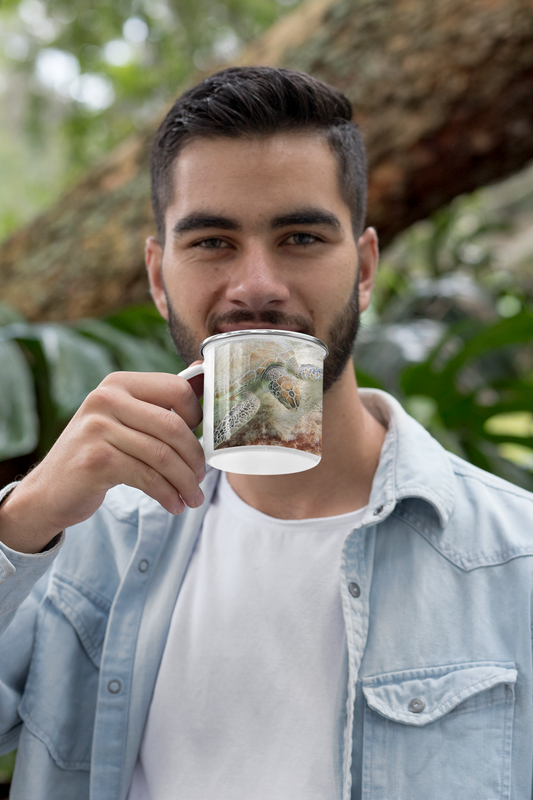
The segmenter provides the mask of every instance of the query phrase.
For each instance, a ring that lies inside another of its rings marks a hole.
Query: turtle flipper
[[[322,380],[323,376],[323,371],[322,369],[311,364],[304,364],[300,366],[294,356],[286,363],[287,369],[298,378],[308,381],[315,381]]]
[[[279,365],[272,365],[266,369],[263,375],[263,380],[267,382],[268,389],[271,393],[282,405],[291,410],[296,411],[300,405],[301,391],[285,368]]]
[[[260,401],[255,394],[250,392],[245,395],[243,399],[234,405],[217,426],[214,432],[214,449],[231,438],[233,434],[249,422],[257,413],[260,407]]]

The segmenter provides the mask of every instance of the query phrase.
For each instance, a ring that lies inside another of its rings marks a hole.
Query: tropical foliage
[[[86,396],[111,372],[117,370],[170,372],[178,373],[184,366],[176,354],[166,330],[165,324],[154,307],[130,308],[101,320],[87,319],[66,325],[48,323],[34,324],[15,319],[16,315],[4,308],[3,313],[7,323],[0,327],[0,373],[2,377],[2,390],[0,394],[0,461],[31,453],[38,459],[44,456]]]
[[[509,243],[517,210],[512,203],[494,213],[481,192],[471,197],[461,198],[403,234],[385,256],[378,275],[375,298],[356,345],[355,358],[360,384],[380,387],[395,394],[405,406],[444,446],[483,468],[533,491],[533,325],[532,248],[513,263]],[[530,205],[532,179],[522,196],[522,206]]]

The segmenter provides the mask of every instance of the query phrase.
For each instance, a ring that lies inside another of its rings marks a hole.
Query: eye
[[[198,247],[206,249],[221,249],[231,247],[225,240],[217,237],[211,237],[199,241],[194,243],[193,247]]]
[[[285,241],[287,244],[298,245],[302,246],[309,245],[321,241],[317,236],[309,233],[303,232],[297,232],[289,235]]]

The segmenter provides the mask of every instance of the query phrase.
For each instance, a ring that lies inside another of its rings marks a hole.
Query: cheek
[[[217,301],[219,294],[217,287],[209,277],[198,278],[198,273],[188,274],[187,269],[179,272],[176,271],[166,283],[167,293],[174,309],[180,318],[191,323],[204,323],[206,318],[212,311]]]
[[[314,293],[316,309],[322,308],[325,314],[330,315],[338,313],[340,309],[345,307],[353,293],[356,279],[356,273],[339,273],[332,269],[325,278],[316,288]]]

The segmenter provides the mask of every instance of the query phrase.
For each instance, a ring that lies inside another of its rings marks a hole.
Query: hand
[[[176,376],[158,373],[122,373],[110,374],[86,399],[44,460],[17,486],[0,507],[0,540],[13,549],[23,552],[39,552],[59,532],[90,517],[100,506],[110,488],[123,483],[141,490],[157,501],[170,513],[179,514],[187,507],[200,506],[204,498],[199,485],[205,474],[205,460],[202,447],[192,431],[202,420],[202,410],[197,396],[187,381]]]

